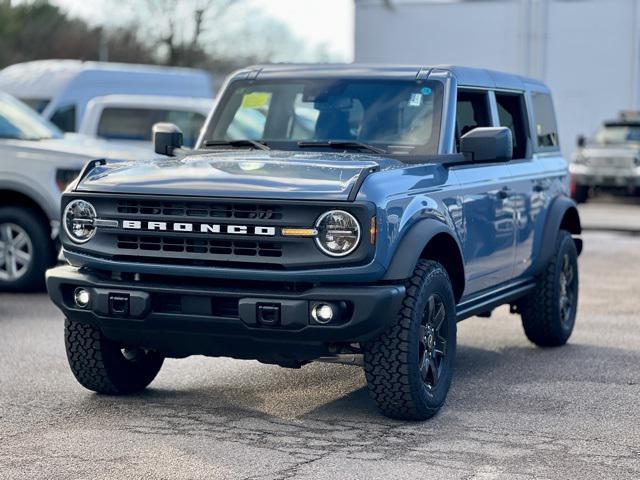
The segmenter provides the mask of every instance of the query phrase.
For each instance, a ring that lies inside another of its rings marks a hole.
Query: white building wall
[[[550,86],[554,95],[564,154],[570,155],[577,134],[591,134],[603,119],[614,117],[620,109],[640,109],[640,0],[505,0],[458,2],[419,0],[356,0],[355,61],[361,63],[459,64],[501,70],[540,78]]]

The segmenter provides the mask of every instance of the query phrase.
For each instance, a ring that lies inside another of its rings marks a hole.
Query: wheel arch
[[[452,231],[447,225],[432,219],[428,219],[420,222],[412,227],[408,233],[400,240],[383,280],[402,280],[410,278],[419,259],[424,259],[436,261],[443,265],[451,280],[456,302],[460,300],[464,291],[465,283],[464,263],[460,247]]]
[[[30,195],[18,190],[11,188],[2,188],[0,185],[0,205],[5,207],[16,206],[29,208],[35,212],[43,223],[49,227],[50,219],[48,214],[38,201],[37,201]]]
[[[577,205],[573,199],[564,196],[556,198],[552,203],[547,217],[540,244],[539,254],[534,264],[534,273],[537,274],[541,272],[553,254],[555,247],[557,237],[560,230],[566,230],[572,235],[579,255],[583,248],[583,244],[582,239],[578,237],[582,232],[582,228]]]

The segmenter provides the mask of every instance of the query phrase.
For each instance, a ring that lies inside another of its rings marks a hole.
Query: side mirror
[[[171,156],[173,156],[174,150],[183,146],[183,134],[179,127],[171,123],[156,123],[152,128],[152,135],[155,153]]]
[[[584,135],[581,134],[577,136],[576,141],[577,146],[580,148],[584,147],[586,144],[586,139]]]
[[[460,150],[465,156],[469,156],[471,161],[478,162],[492,162],[508,161],[512,159],[513,149],[512,134],[510,129],[506,127],[477,127],[463,135],[460,140]]]

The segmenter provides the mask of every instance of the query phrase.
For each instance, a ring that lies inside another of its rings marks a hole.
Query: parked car
[[[177,96],[183,100],[182,106],[177,111],[186,116],[193,114],[199,118],[202,113],[203,98],[210,102],[213,97],[210,74],[195,69],[101,62],[87,62],[72,60],[39,60],[9,66],[0,71],[0,90],[7,92],[25,102],[65,132],[75,132],[92,128],[84,125],[84,117],[90,108],[95,109],[89,122],[97,128],[100,124],[100,113],[107,114],[106,122],[122,113],[122,109],[136,109],[135,115],[144,122],[150,117],[171,117],[166,110],[173,111]],[[132,120],[116,131],[110,129],[110,138],[127,140],[140,137],[140,127]],[[142,100],[142,96],[154,96],[153,101]],[[99,97],[100,101],[91,106],[91,101]],[[186,123],[194,120],[185,118]],[[152,101],[159,102],[155,107]],[[110,104],[110,99],[116,103]]]
[[[105,394],[127,394],[144,389],[160,371],[164,358],[199,354],[253,359],[295,369],[315,359],[340,360],[343,355],[362,357],[370,394],[384,414],[401,419],[425,419],[435,415],[444,403],[453,376],[457,322],[475,315],[489,316],[494,308],[507,303],[521,317],[526,337],[539,346],[563,345],[574,330],[578,297],[578,255],[582,248],[580,220],[574,201],[569,198],[568,164],[560,153],[552,100],[547,86],[535,80],[486,70],[458,67],[279,66],[253,67],[233,75],[208,121],[194,152],[184,153],[178,128],[168,124],[156,126],[155,149],[172,157],[127,165],[106,162],[91,169],[65,192],[62,202],[63,250],[69,264],[48,271],[47,282],[51,297],[64,314],[67,353],[72,373],[85,388]]]
[[[579,137],[577,143],[577,148],[573,154],[570,168],[574,198],[580,203],[587,201],[594,191],[599,190],[636,194],[640,194],[640,113],[625,112],[620,115],[618,119],[605,122],[591,138]]]
[[[101,97],[96,97],[89,102],[78,130],[81,134],[113,141],[124,142],[134,145],[141,146],[145,144],[151,149],[152,145],[151,138],[152,126],[157,123],[168,122],[177,125],[183,133],[183,139],[185,147],[193,147],[213,103],[213,99],[141,95],[109,95]]]
[[[120,146],[75,134],[65,134],[30,108],[7,94],[0,92],[0,290],[24,291],[39,288],[44,285],[44,271],[54,264],[57,252],[60,211],[60,194],[78,174],[85,163],[94,158],[107,158],[117,160],[132,160],[148,157],[149,151],[145,149]]]

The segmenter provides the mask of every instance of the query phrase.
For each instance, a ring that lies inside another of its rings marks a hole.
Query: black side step
[[[458,322],[475,315],[489,311],[501,305],[510,303],[522,297],[535,288],[535,281],[520,282],[506,286],[495,291],[473,297],[457,305],[456,310],[456,314]]]

